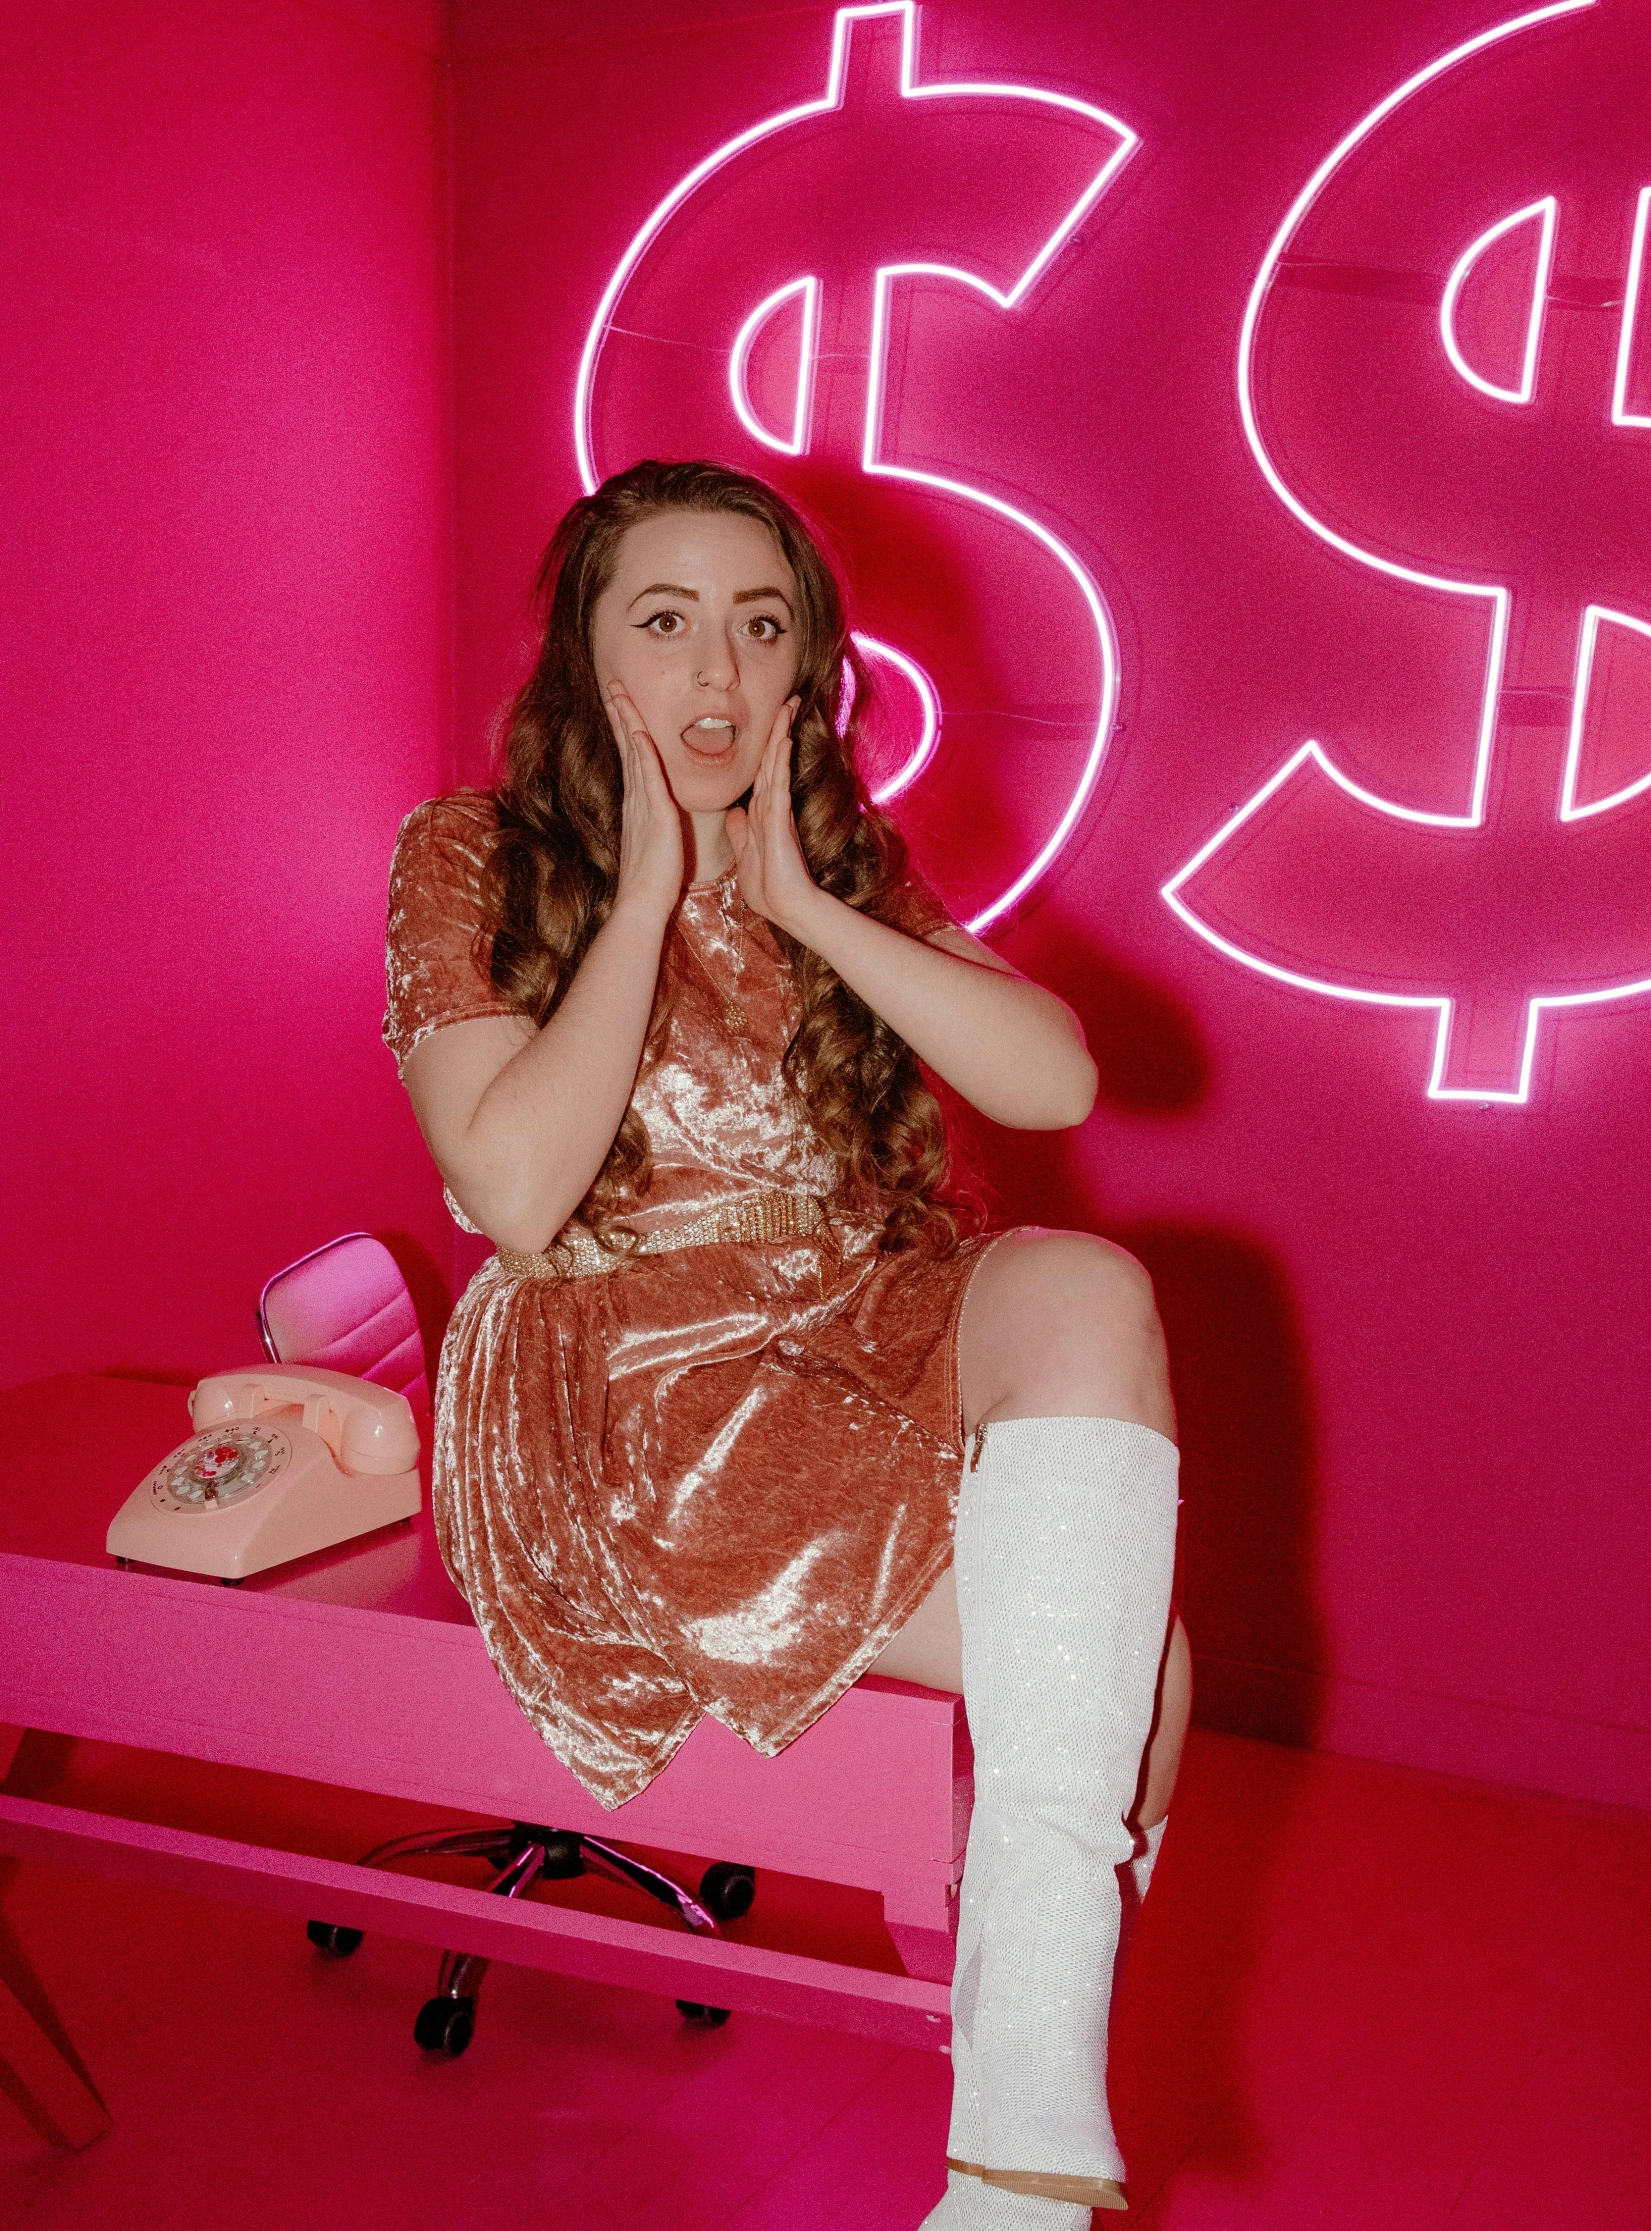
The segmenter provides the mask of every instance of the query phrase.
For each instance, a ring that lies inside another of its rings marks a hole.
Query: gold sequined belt
[[[828,1220],[817,1197],[774,1190],[748,1196],[677,1226],[649,1232],[635,1249],[614,1252],[603,1248],[586,1233],[576,1231],[544,1253],[525,1253],[499,1248],[496,1256],[503,1270],[514,1276],[551,1279],[606,1274],[621,1268],[636,1256],[648,1256],[707,1244],[770,1241],[811,1234],[828,1229]]]

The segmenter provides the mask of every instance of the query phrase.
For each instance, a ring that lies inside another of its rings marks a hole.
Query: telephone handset
[[[204,1378],[188,1398],[195,1434],[162,1460],[128,1497],[108,1529],[107,1549],[119,1558],[235,1581],[415,1514],[421,1505],[418,1426],[403,1394],[317,1365],[261,1365]]]

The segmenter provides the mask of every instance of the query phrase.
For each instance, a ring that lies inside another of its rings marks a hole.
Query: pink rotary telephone
[[[188,1398],[195,1434],[160,1462],[130,1495],[110,1525],[106,1547],[116,1557],[235,1581],[415,1514],[421,1503],[418,1430],[410,1405],[401,1393],[322,1367],[261,1365],[206,1377]]]

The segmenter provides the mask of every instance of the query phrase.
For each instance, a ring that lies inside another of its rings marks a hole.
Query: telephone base
[[[405,1394],[322,1366],[273,1364],[215,1374],[199,1382],[188,1400],[195,1433],[155,1466],[124,1503],[107,1530],[106,1548],[115,1557],[233,1583],[414,1516],[421,1507],[418,1426]]]
[[[419,1473],[347,1478],[330,1465],[272,1480],[259,1494],[220,1509],[178,1510],[156,1500],[148,1478],[135,1490],[110,1525],[106,1546],[120,1563],[129,1561],[236,1583],[267,1570],[415,1516],[423,1505]]]

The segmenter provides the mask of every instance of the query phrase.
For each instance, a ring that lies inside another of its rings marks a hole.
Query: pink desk
[[[149,1467],[190,1431],[183,1388],[111,1377],[74,1375],[0,1392],[0,1775],[28,1728],[140,1747],[418,1801],[437,1823],[450,1811],[522,1819],[879,1892],[904,1976],[585,1912],[29,1799],[0,1788],[0,1852],[59,1861],[582,1977],[944,2049],[949,2037],[947,1986],[970,1798],[970,1755],[960,1699],[899,1683],[865,1680],[773,1761],[707,1719],[649,1790],[606,1814],[545,1748],[496,1675],[468,1609],[441,1567],[426,1507],[416,1519],[232,1587],[146,1568],[119,1569],[103,1547],[110,1516]],[[0,2054],[70,2144],[106,2128],[101,2110],[0,1985]]]

